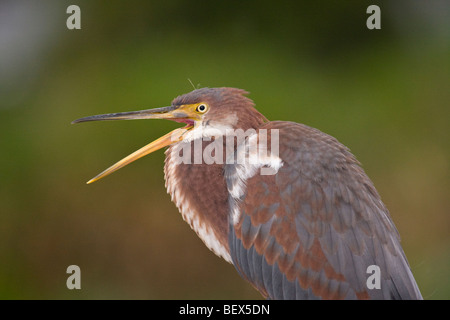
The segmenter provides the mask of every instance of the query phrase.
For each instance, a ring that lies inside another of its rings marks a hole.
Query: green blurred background
[[[175,96],[193,90],[188,78],[197,86],[231,86],[247,89],[260,111],[272,120],[290,120],[307,124],[334,136],[351,149],[374,182],[402,236],[402,244],[425,299],[448,299],[450,295],[450,166],[450,1],[310,1],[306,2],[262,1],[50,1],[1,0],[0,8],[0,299],[261,299],[260,295],[236,273],[233,267],[211,253],[182,219],[165,190],[163,172],[164,152],[159,151],[92,185],[85,182],[121,158],[179,125],[163,121],[127,121],[70,125],[72,119],[95,114],[167,106]],[[66,29],[67,7],[72,3],[81,7],[81,30]],[[66,268],[73,263],[81,267],[81,290],[68,290]],[[372,3],[381,7],[381,30],[368,30],[366,9]]]

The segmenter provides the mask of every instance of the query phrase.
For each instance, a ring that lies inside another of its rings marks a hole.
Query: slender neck
[[[173,145],[166,151],[165,171],[166,187],[168,192],[185,220],[198,235],[209,249],[231,263],[228,240],[229,224],[229,194],[224,174],[224,165],[228,150],[226,144],[227,138],[222,136],[222,142],[217,143],[214,139],[206,141],[200,137],[188,142],[180,142]],[[238,127],[245,131],[251,128],[255,129],[268,120],[256,110],[252,108],[250,113],[245,117],[240,117],[239,120],[246,119]],[[218,157],[211,149],[213,142],[215,147],[222,148],[222,161],[214,161],[208,165],[202,155],[208,154]],[[201,157],[200,161],[194,157],[198,154],[196,147],[200,149]],[[233,144],[232,152],[236,151],[237,146]]]
[[[202,163],[200,164],[179,163],[179,159],[180,153],[190,148],[193,150],[194,146],[199,141],[193,141],[189,143],[179,143],[172,146],[166,151],[165,171],[166,187],[169,194],[181,213],[184,219],[198,235],[209,249],[226,260],[231,263],[228,242],[228,193],[225,179],[223,173],[224,165],[215,163],[211,164]],[[201,142],[203,151],[212,141]]]

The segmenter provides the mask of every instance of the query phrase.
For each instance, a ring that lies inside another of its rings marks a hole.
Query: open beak
[[[194,126],[198,116],[187,108],[183,106],[179,107],[173,106],[160,108],[137,111],[96,115],[78,119],[73,121],[72,124],[76,123],[92,121],[117,120],[150,119],[167,119],[179,122],[186,123],[186,126],[182,128],[178,128],[174,130],[136,151],[113,165],[87,182],[87,184],[93,183],[134,161],[157,150],[182,140],[184,134],[194,127]]]

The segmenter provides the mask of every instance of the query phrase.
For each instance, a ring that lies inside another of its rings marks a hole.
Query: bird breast
[[[224,149],[222,161],[207,164],[194,158],[196,154],[195,149],[200,142],[200,152],[210,149],[212,141],[202,141],[198,139],[187,142],[182,142],[172,145],[166,152],[165,175],[167,190],[182,216],[210,250],[227,261],[231,263],[228,240],[229,221],[235,224],[240,220],[239,202],[246,191],[246,181],[256,174],[268,175],[276,174],[283,164],[277,154],[273,144],[268,148],[266,144],[268,139],[257,139],[262,136],[257,131],[252,132],[248,131],[249,135],[233,148],[231,154],[226,154],[226,139],[220,142]],[[269,141],[273,142],[277,137],[270,136]]]

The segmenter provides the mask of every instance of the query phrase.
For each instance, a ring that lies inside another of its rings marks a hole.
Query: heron
[[[184,219],[211,251],[233,265],[241,277],[246,280],[266,299],[423,299],[401,245],[399,234],[389,212],[373,184],[349,149],[333,137],[307,125],[288,121],[270,121],[257,110],[247,91],[229,87],[209,88],[205,87],[176,97],[170,106],[144,110],[96,115],[77,119],[73,123],[105,120],[166,119],[185,124],[131,154],[87,182],[92,183],[146,155],[166,147],[164,171],[166,189]],[[205,159],[194,159],[200,153]]]

